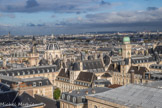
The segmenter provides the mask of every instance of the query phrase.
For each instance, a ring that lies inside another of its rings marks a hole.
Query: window
[[[68,101],[70,101],[70,95],[68,95],[67,98]]]
[[[36,82],[33,82],[33,87],[36,87]]]
[[[49,69],[47,69],[47,72],[49,72]]]
[[[42,82],[39,82],[39,86],[42,86]]]
[[[73,97],[73,103],[76,103],[76,97]]]
[[[65,94],[62,94],[62,99],[65,99]]]
[[[49,84],[49,81],[46,81],[47,85]]]
[[[33,74],[35,74],[35,71],[33,69]]]

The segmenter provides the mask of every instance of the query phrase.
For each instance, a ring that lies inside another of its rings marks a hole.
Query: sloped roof
[[[61,70],[58,75],[60,77],[70,78],[70,71],[68,69],[65,73],[65,69],[61,69]]]
[[[77,80],[82,81],[91,82],[92,80],[96,80],[97,77],[92,73],[88,72],[80,72],[80,73],[77,78]]]
[[[149,70],[145,67],[142,67],[138,66],[140,67],[136,66],[131,66],[128,72],[129,73],[131,73],[131,69],[132,71],[133,69],[135,74],[143,75],[143,73],[148,71]]]
[[[110,64],[108,70],[109,71],[111,71],[120,72],[120,65],[116,65],[116,67],[114,64]]]

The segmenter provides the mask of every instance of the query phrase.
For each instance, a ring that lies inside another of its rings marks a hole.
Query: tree
[[[56,88],[54,91],[53,95],[54,99],[58,100],[60,98],[61,92],[59,88]]]

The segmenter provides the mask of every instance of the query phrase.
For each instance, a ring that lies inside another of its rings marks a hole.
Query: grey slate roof
[[[97,76],[96,78],[95,74],[88,72],[80,72],[76,80],[81,81],[90,82],[97,79]]]
[[[87,101],[85,97],[87,95],[93,94],[96,93],[100,93],[105,91],[110,90],[110,88],[100,87],[94,87],[96,88],[91,88],[85,89],[75,90],[71,92],[72,93],[66,92],[62,93],[61,100],[64,101],[65,101],[71,104],[75,104],[74,105],[83,103],[83,104],[87,103]]]
[[[46,73],[50,72],[54,72],[58,71],[59,67],[55,65],[49,65],[51,66],[47,65],[49,66],[44,66],[34,67],[20,68],[16,69],[4,70],[0,70],[0,75],[4,75],[13,76],[14,75],[15,76],[24,75],[35,74]]]
[[[162,108],[162,89],[153,88],[140,85],[136,85],[131,84],[124,86],[114,89],[101,93],[89,95],[92,97],[107,101],[113,102],[114,103],[119,104],[133,108],[139,107],[146,108]]]
[[[60,108],[57,101],[44,96],[39,95],[35,94],[35,99],[39,101],[40,102],[44,103],[45,104],[44,108]]]
[[[161,88],[162,90],[162,81],[155,81],[151,82],[144,84],[146,86],[156,88]]]
[[[91,72],[104,72],[104,67],[102,61],[98,59],[99,60],[87,60],[83,61],[83,70],[89,70]]]
[[[34,107],[36,107],[44,105],[44,103],[40,102],[25,92],[24,92],[19,96],[17,97],[16,102],[18,105],[17,106],[25,108]]]

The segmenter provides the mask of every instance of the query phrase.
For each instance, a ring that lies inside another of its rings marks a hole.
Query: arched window
[[[76,103],[76,97],[73,97],[73,103]]]
[[[65,94],[62,94],[62,99],[65,99]]]
[[[70,95],[68,95],[67,98],[68,101],[70,101]]]

